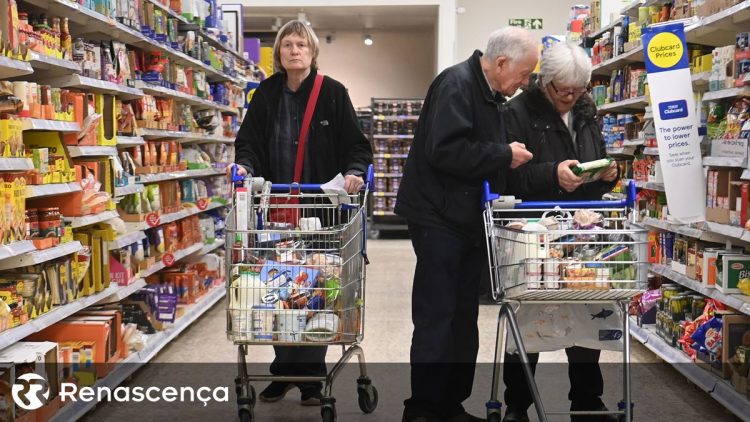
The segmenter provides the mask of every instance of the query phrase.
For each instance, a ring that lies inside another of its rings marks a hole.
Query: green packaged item
[[[571,167],[571,171],[576,175],[584,179],[584,183],[586,183],[598,180],[602,175],[610,166],[613,161],[611,158],[606,158],[579,164],[575,166]]]

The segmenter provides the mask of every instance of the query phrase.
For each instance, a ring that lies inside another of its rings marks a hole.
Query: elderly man
[[[443,71],[431,84],[421,113],[397,198],[396,213],[406,219],[417,259],[412,296],[412,318],[414,326],[411,350],[411,398],[405,401],[403,421],[475,421],[482,420],[466,413],[461,403],[471,395],[478,347],[478,292],[481,273],[488,270],[484,242],[481,196],[481,181],[490,180],[497,192],[505,189],[504,175],[509,168],[514,168],[530,160],[532,156],[521,143],[507,143],[499,109],[505,97],[514,94],[518,88],[527,84],[538,60],[538,45],[526,30],[515,28],[503,28],[492,33],[484,54],[478,50],[467,60]]]
[[[539,77],[526,91],[509,102],[504,110],[504,119],[510,140],[523,142],[534,155],[531,161],[509,173],[509,193],[526,200],[562,201],[599,199],[613,188],[618,178],[618,168],[614,162],[598,181],[587,183],[570,170],[573,165],[606,157],[606,148],[596,116],[596,106],[586,90],[591,78],[591,61],[585,51],[577,46],[561,43],[545,51],[541,59]],[[600,351],[576,346],[566,348],[569,365],[571,411],[602,411],[607,410],[601,399],[603,392],[603,379],[598,363]],[[529,422],[527,410],[533,401],[525,379],[518,355],[506,354],[503,375],[506,386],[505,397],[507,408],[504,422]],[[578,416],[571,416],[571,422],[598,421],[618,421],[615,416]],[[533,371],[538,361],[539,353],[530,353],[529,358]]]

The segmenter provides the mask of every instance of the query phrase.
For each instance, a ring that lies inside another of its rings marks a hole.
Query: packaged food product
[[[605,171],[605,170],[609,168],[613,160],[610,158],[606,158],[579,164],[570,168],[572,172],[583,179],[585,184],[599,179]]]

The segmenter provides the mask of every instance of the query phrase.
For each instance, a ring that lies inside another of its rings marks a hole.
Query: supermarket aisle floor
[[[369,243],[371,264],[368,268],[365,337],[363,344],[374,385],[380,390],[380,404],[374,414],[364,415],[358,409],[355,387],[356,365],[348,366],[334,385],[339,421],[383,422],[400,420],[403,399],[409,395],[409,375],[408,358],[412,326],[410,320],[411,279],[415,260],[409,240],[378,240]],[[708,395],[700,391],[669,366],[657,364],[658,359],[638,343],[633,340],[633,384],[636,420],[678,421],[692,419],[698,414],[703,420],[730,421],[737,420]],[[149,386],[167,374],[173,375],[176,371],[194,379],[202,371],[211,371],[205,377],[219,377],[225,385],[232,386],[237,349],[225,336],[224,302],[216,306],[160,353],[152,363],[137,372],[129,384]],[[484,404],[489,395],[496,323],[496,306],[482,306],[480,312],[480,352],[473,396],[465,403],[467,410],[477,415],[484,415]],[[565,410],[568,405],[566,398],[568,388],[567,369],[564,352],[542,354],[542,361],[559,363],[540,366],[537,376],[547,409]],[[283,401],[273,404],[259,403],[255,410],[256,421],[320,421],[319,409],[299,406],[299,391],[293,389]],[[614,364],[604,365],[606,391],[604,400],[611,408],[615,407],[621,393],[621,367],[617,364],[622,354],[606,352],[601,359]],[[198,405],[187,412],[179,412],[180,421],[207,420],[237,420],[234,394],[229,402],[217,407],[209,406],[210,416]],[[85,420],[132,420],[132,407],[120,404],[99,405]],[[254,362],[271,362],[273,355],[271,347],[252,347],[247,360]],[[177,416],[175,406],[147,412],[141,420],[168,420]],[[341,354],[339,349],[329,348],[327,361],[335,362]],[[195,364],[220,361],[226,364],[214,366]],[[267,364],[257,365],[256,371],[267,370]],[[256,383],[256,389],[262,390],[266,383]],[[549,420],[565,421],[570,419],[558,417]]]

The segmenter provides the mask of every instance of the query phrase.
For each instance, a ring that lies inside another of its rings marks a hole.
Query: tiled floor
[[[365,416],[359,411],[355,392],[356,366],[347,367],[334,385],[339,421],[359,421],[364,422],[401,421],[402,401],[409,396],[409,371],[408,360],[412,326],[410,319],[411,283],[415,260],[409,240],[379,240],[368,243],[371,264],[368,268],[365,339],[363,343],[373,383],[379,389],[379,406],[374,413]],[[633,385],[632,389],[636,420],[665,422],[691,420],[731,421],[736,419],[707,394],[698,390],[670,366],[659,364],[657,357],[633,340]],[[225,336],[225,316],[222,301],[186,331],[156,357],[155,361],[139,371],[131,381],[131,385],[147,385],[178,372],[188,380],[204,379],[200,371],[206,371],[205,379],[219,379],[218,383],[233,385],[237,349]],[[111,404],[101,405],[87,417],[88,421],[115,420],[159,420],[202,421],[207,420],[226,421],[237,420],[233,393],[229,402],[204,408],[199,404],[192,408],[175,405],[148,410],[143,416],[133,416],[132,405]],[[497,308],[493,306],[481,306],[479,321],[481,341],[473,396],[464,404],[471,413],[484,416],[484,404],[489,397],[496,326]],[[559,362],[541,366],[536,377],[548,409],[566,410],[568,405],[566,398],[568,386],[564,352],[542,354],[542,362]],[[258,403],[254,414],[257,421],[320,421],[319,409],[299,406],[299,391],[293,390],[280,402],[273,404]],[[620,358],[622,354],[606,351],[602,357],[605,379],[605,403],[613,408],[622,395]],[[273,359],[271,347],[251,347],[248,361],[266,363]],[[335,363],[341,355],[341,351],[330,347],[327,360]],[[567,417],[550,418],[551,421],[566,421]],[[204,363],[227,363],[213,367]],[[262,389],[265,383],[256,383],[257,388]],[[263,363],[258,370],[266,368]]]

